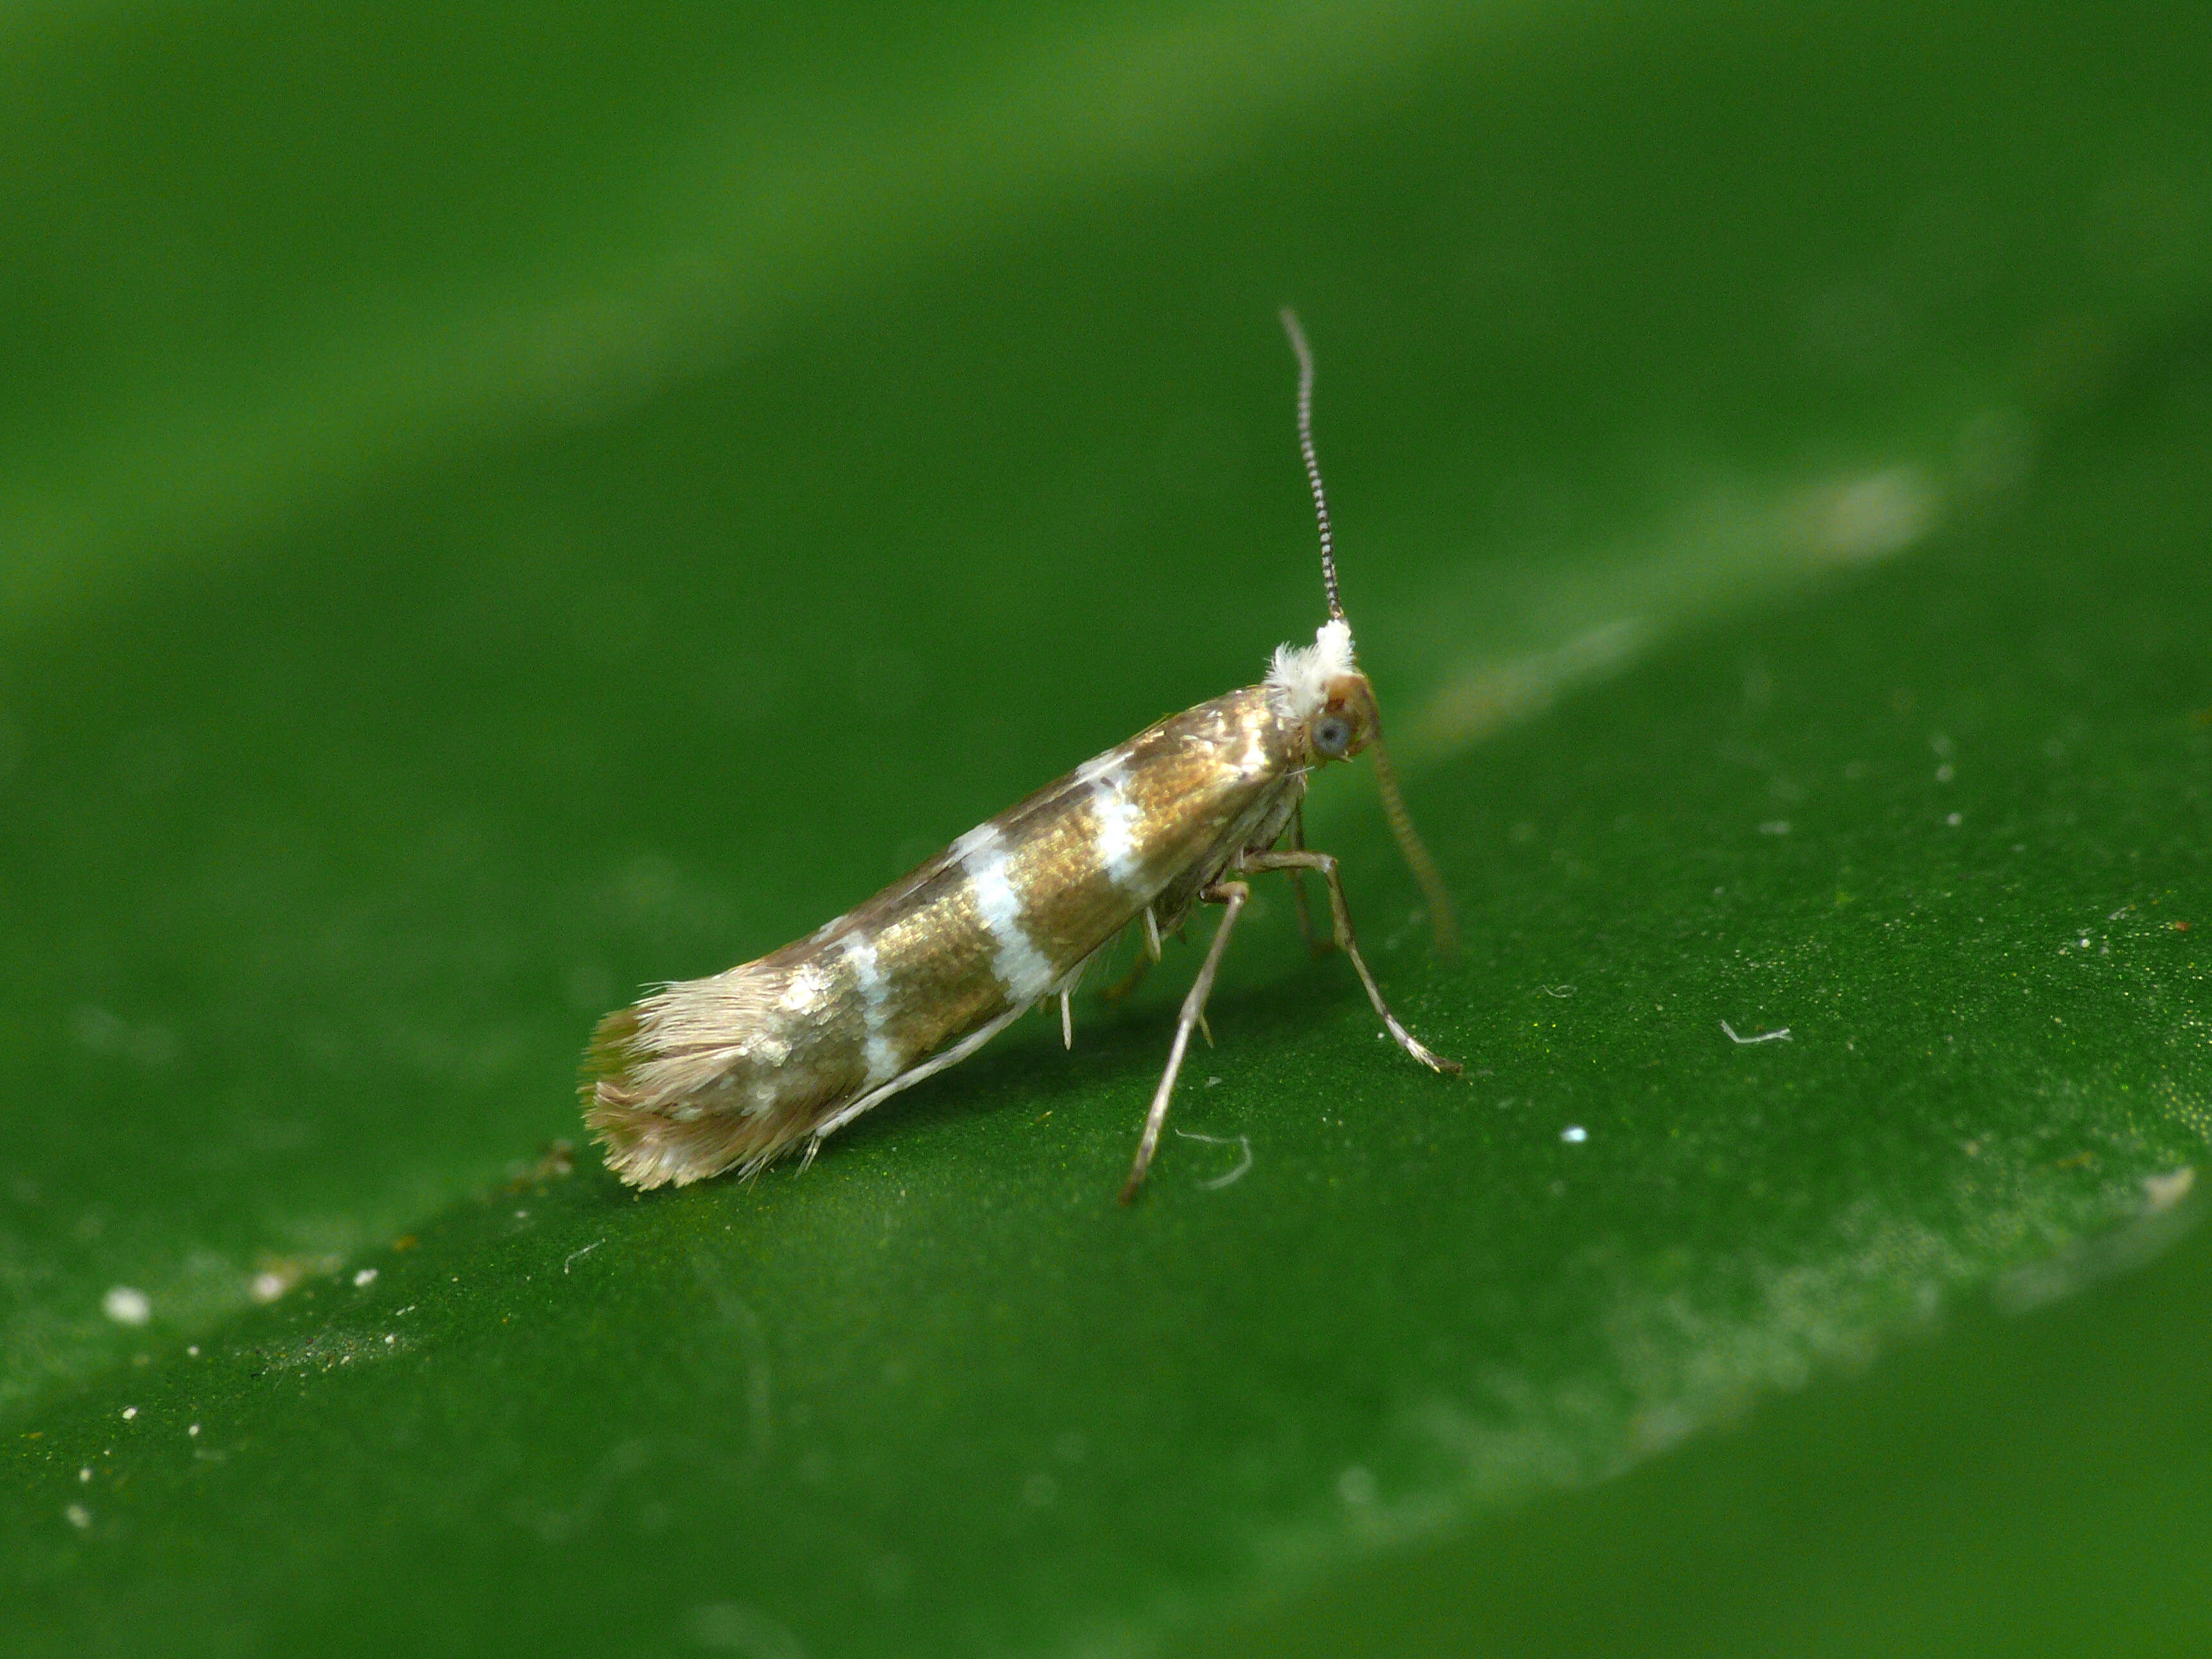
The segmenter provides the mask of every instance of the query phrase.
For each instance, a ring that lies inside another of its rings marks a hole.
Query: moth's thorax
[[[1304,795],[1311,759],[1303,721],[1285,717],[1278,687],[1264,685],[1232,692],[1164,722],[1134,741],[1139,744],[1156,735],[1172,747],[1149,767],[1146,802],[1164,864],[1173,871],[1150,896],[1159,927],[1172,930],[1241,851],[1270,846],[1282,835]]]

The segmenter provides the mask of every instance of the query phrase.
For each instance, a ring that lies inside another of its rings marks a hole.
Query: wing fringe
[[[763,1111],[736,1097],[732,1083],[745,1057],[736,1044],[702,1042],[683,1001],[685,985],[675,985],[601,1020],[586,1055],[580,1090],[585,1122],[605,1151],[606,1165],[623,1182],[641,1188],[689,1185],[738,1165],[750,1176],[796,1147],[820,1113],[817,1097],[787,1095]]]

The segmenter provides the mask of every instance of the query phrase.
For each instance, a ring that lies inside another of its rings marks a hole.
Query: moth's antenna
[[[1412,823],[1381,737],[1379,711],[1375,708],[1370,693],[1369,710],[1373,732],[1370,747],[1376,779],[1392,830],[1428,901],[1431,929],[1439,953],[1449,957],[1456,952],[1457,930],[1454,907],[1442,876]],[[1338,590],[1330,519],[1311,429],[1311,411],[1315,368],[1313,355],[1294,309],[1285,305],[1278,314],[1299,363],[1297,421],[1300,446],[1315,503],[1330,619],[1346,621]]]
[[[1346,620],[1340,598],[1334,558],[1331,522],[1312,432],[1311,415],[1315,368],[1312,352],[1293,308],[1285,306],[1279,315],[1298,362],[1297,423],[1300,446],[1314,500],[1318,525],[1322,566],[1330,619]]]

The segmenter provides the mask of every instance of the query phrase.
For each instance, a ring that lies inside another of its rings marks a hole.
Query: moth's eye
[[[1316,751],[1331,758],[1342,758],[1349,745],[1352,733],[1349,723],[1340,716],[1331,713],[1323,715],[1315,723],[1312,731],[1312,740]]]

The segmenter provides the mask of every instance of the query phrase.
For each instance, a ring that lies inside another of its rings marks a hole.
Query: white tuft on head
[[[1310,718],[1325,703],[1328,685],[1334,679],[1355,671],[1353,647],[1348,622],[1340,618],[1328,620],[1317,630],[1315,644],[1308,647],[1278,646],[1265,684],[1278,694],[1273,700],[1284,718],[1302,721]]]

